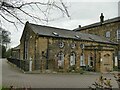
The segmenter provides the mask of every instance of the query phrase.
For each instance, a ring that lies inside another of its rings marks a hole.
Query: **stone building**
[[[79,28],[74,29],[74,31],[79,32],[88,33],[98,35],[102,37],[104,37],[119,44],[118,47],[118,49],[115,54],[116,63],[117,61],[119,65],[118,65],[120,69],[120,17],[112,18],[113,19],[104,20],[103,12],[102,14],[101,12],[100,21],[100,22],[95,23],[85,26],[81,27],[79,24]]]
[[[82,32],[77,32],[64,29],[57,28],[53,27],[38,25],[27,22],[24,29],[22,36],[20,40],[20,59],[23,60],[27,60],[32,61],[32,71],[35,70],[40,70],[43,72],[46,70],[56,71],[60,71],[65,72],[74,71],[79,72],[80,69],[83,68],[86,70],[90,70],[98,72],[106,72],[111,71],[113,70],[113,66],[114,60],[113,62],[114,53],[117,49],[117,46],[118,44],[107,39],[99,36],[97,35],[81,33]]]
[[[17,46],[11,49],[11,54],[12,58],[19,59],[20,59],[20,45]]]

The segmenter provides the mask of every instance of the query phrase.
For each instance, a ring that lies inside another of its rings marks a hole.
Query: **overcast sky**
[[[118,1],[120,0],[114,0],[114,3],[113,0],[65,0],[66,3],[67,1],[68,6],[68,10],[71,17],[72,18],[65,17],[48,23],[47,25],[50,26],[55,27],[68,29],[72,30],[78,27],[78,25],[84,26],[87,25],[94,23],[99,22],[99,17],[101,13],[103,13],[105,17],[105,20],[110,19],[116,17],[118,17]],[[1,25],[3,26],[2,27],[6,29],[11,32],[11,43],[10,47],[14,47],[20,43],[19,41],[21,37],[23,30],[24,26],[19,25],[19,30],[15,30],[17,29],[10,24],[6,23],[5,23]],[[31,1],[40,1],[38,0],[28,0]],[[41,23],[39,22],[39,24],[43,24]],[[55,15],[57,15],[56,13]]]

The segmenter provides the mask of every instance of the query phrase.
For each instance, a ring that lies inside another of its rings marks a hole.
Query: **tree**
[[[0,29],[0,41],[1,39],[0,44],[0,49],[2,52],[1,54],[0,52],[0,56],[2,53],[2,58],[5,58],[6,56],[7,45],[10,43],[10,36],[9,38],[10,32],[7,31],[1,28]]]
[[[9,49],[7,51],[6,49],[5,57],[8,58],[11,56],[11,51],[13,50]]]
[[[3,47],[4,45],[7,49],[7,45],[10,43],[10,39],[9,35],[10,37],[10,32],[3,29],[2,30],[2,42],[1,40]]]
[[[29,21],[31,19],[32,21],[39,22],[44,22],[42,23],[57,19],[59,15],[53,16],[53,13],[57,13],[54,11],[60,12],[62,16],[63,16],[67,15],[65,16],[70,17],[69,13],[68,12],[66,4],[62,2],[64,1],[60,0],[40,0],[37,2],[26,2],[23,0],[0,0],[0,16],[6,21],[11,23],[15,25],[16,28],[16,24],[19,23],[24,24],[26,22],[26,18],[28,18]],[[24,17],[20,16],[23,15],[24,15]],[[17,19],[17,23],[16,21]]]
[[[3,44],[2,46],[2,58],[5,58],[6,56],[6,48]]]

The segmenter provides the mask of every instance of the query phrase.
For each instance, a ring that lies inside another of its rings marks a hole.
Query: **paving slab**
[[[95,82],[98,77],[99,79],[100,73],[86,74],[61,74],[57,73],[53,74],[34,74],[24,73],[19,70],[19,69],[12,65],[8,63],[7,64],[7,60],[2,60],[2,83],[4,87],[8,87],[13,86],[17,88],[25,88],[23,87],[28,88],[88,88],[88,86],[90,86]],[[112,83],[113,87],[114,88],[118,88],[117,82],[115,80],[112,74],[105,74],[103,75],[107,78],[111,78]]]

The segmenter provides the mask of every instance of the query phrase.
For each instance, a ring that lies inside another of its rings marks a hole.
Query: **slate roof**
[[[98,23],[95,23],[85,26],[78,28],[74,29],[74,31],[79,31],[91,28],[101,26],[101,22],[96,22]],[[116,22],[120,22],[120,17],[116,17],[116,18],[109,19],[104,21],[102,24],[102,25],[111,23]]]
[[[20,45],[17,46],[11,49],[15,50],[19,50],[20,49]]]
[[[37,34],[40,36],[54,37],[59,38],[65,38],[79,40],[83,40],[95,42],[105,43],[112,44],[118,44],[114,42],[111,42],[111,41],[96,35],[83,33],[79,32],[76,32],[71,30],[58,28],[48,26],[38,25],[30,23],[26,24]]]

